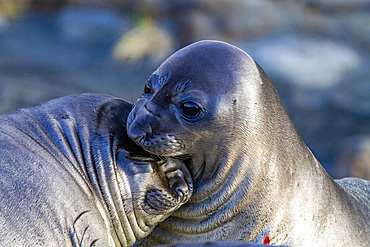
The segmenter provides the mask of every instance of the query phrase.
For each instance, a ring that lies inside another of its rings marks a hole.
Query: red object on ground
[[[268,235],[266,236],[265,237],[263,241],[263,244],[270,244],[270,239]]]

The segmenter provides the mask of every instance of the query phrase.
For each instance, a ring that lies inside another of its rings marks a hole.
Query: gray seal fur
[[[353,178],[334,181],[326,172],[299,136],[277,92],[261,67],[245,52],[234,46],[219,41],[202,41],[183,48],[167,59],[152,75],[146,83],[143,95],[137,101],[127,123],[128,135],[139,145],[149,152],[159,155],[190,157],[186,162],[194,180],[194,191],[190,200],[157,226],[148,237],[139,242],[144,245],[181,242],[230,241],[245,241],[261,244],[268,235],[272,245],[303,246],[366,246],[370,243],[369,181]]]
[[[83,94],[56,99],[33,107],[21,109],[11,113],[0,116],[0,246],[131,246],[137,238],[145,237],[158,222],[162,221],[188,199],[191,193],[191,181],[190,174],[180,161],[172,160],[162,160],[146,152],[127,137],[126,130],[126,118],[134,105],[123,100],[109,96],[94,94]]]

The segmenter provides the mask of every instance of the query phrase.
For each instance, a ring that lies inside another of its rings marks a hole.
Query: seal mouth
[[[147,191],[144,202],[143,210],[148,213],[152,214],[161,215],[165,213],[163,212],[167,212],[176,208],[179,202],[174,193],[174,195],[170,195],[163,191],[159,189],[152,189]]]
[[[156,155],[163,156],[172,157],[183,156],[184,145],[178,140],[176,139],[174,135],[159,135],[155,134],[149,137],[145,136],[141,136],[137,138],[134,140],[137,145],[141,147],[148,152]]]
[[[144,136],[139,136],[138,138],[134,139],[135,143],[140,146],[142,147],[145,145],[143,145],[145,142],[146,137]]]

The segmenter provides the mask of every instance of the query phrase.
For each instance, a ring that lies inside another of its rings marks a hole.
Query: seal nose
[[[131,112],[128,118],[127,126],[126,127],[128,136],[137,143],[139,144],[141,140],[152,136],[153,132],[152,126],[156,123],[155,118],[159,116],[155,111],[153,106],[151,106],[152,109],[148,110],[148,102],[141,104],[137,104]]]
[[[131,124],[127,126],[127,133],[129,137],[130,138],[137,143],[138,143],[142,140],[152,135],[152,131],[151,126],[147,124],[143,125],[135,119]]]
[[[192,193],[192,180],[190,174],[187,169],[183,161],[172,159],[168,159],[167,161],[162,167],[165,171],[166,176],[169,182],[169,185],[174,192],[176,193],[178,201],[182,203],[182,202],[186,202],[190,197]]]
[[[178,197],[180,202],[184,202],[188,200],[189,196],[189,190],[188,185],[182,180],[178,180],[180,181],[176,181],[172,186],[173,191],[174,190]]]

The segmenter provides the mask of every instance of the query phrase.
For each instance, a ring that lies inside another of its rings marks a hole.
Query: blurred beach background
[[[252,56],[264,69],[277,89],[303,139],[332,177],[354,176],[370,179],[370,0],[189,0],[0,0],[0,115],[22,107],[30,106],[54,98],[73,94],[89,92],[109,94],[134,102],[140,95],[146,80],[155,69],[173,52],[193,42],[205,39],[215,39],[225,41],[240,47]]]

